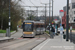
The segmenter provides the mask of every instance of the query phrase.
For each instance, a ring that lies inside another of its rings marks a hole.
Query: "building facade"
[[[75,30],[75,0],[71,0],[71,3],[69,5],[69,26],[72,26]],[[63,8],[64,12],[64,16],[62,18],[62,24],[65,29],[66,27],[66,18],[67,6],[64,6]]]
[[[63,28],[66,28],[66,17],[67,7],[65,5],[63,8],[64,12],[64,16],[62,18],[62,24]]]
[[[64,12],[64,16],[62,18],[62,24],[63,28],[66,28],[66,12]]]
[[[71,0],[70,8],[69,13],[69,21],[70,27],[71,25],[74,29],[75,27],[75,0]]]

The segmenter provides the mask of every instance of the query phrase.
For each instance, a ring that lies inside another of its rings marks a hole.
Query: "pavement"
[[[0,33],[0,42],[2,42],[11,40],[15,39],[12,37],[8,37],[4,36],[7,34],[5,33]],[[11,32],[11,35],[15,33],[16,33],[16,31],[12,31],[14,32]]]
[[[12,37],[0,37],[0,42],[6,41],[7,40],[11,40],[15,38]]]
[[[31,50],[75,50],[75,44],[70,42],[69,40],[67,43],[66,39],[60,38],[63,36],[60,35],[58,36],[56,36],[52,39],[48,39],[34,48]]]

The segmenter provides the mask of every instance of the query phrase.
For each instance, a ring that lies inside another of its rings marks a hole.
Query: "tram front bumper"
[[[23,34],[23,37],[34,37],[36,35],[32,34]]]

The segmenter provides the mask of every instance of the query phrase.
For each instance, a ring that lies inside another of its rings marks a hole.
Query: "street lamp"
[[[69,30],[68,32],[69,26],[69,0],[67,0],[67,10],[66,21],[66,41],[68,41],[69,37]]]

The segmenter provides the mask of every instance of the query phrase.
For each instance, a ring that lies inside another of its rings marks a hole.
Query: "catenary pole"
[[[53,20],[53,0],[52,1],[52,22]]]
[[[49,35],[50,33],[50,0],[49,1]]]
[[[69,26],[69,0],[67,0],[67,10],[66,21],[66,41],[69,41],[69,30],[68,32]]]
[[[48,4],[45,4],[45,33],[46,31],[46,5]]]
[[[9,0],[9,38],[11,36],[10,32],[11,20],[10,10],[10,6],[11,0]]]

